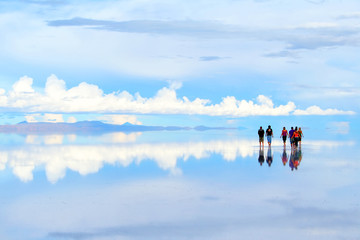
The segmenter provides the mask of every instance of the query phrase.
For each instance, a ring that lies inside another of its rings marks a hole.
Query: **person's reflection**
[[[302,159],[302,155],[301,148],[293,148],[291,151],[290,159],[289,164],[290,169],[291,167],[291,171],[296,170],[298,170],[299,165]]]
[[[273,157],[271,149],[271,146],[268,147],[266,162],[268,163],[269,167],[270,167],[273,161]]]
[[[298,170],[298,169],[300,162],[300,152],[298,148],[295,150],[295,152],[294,165],[296,170]]]
[[[302,159],[302,156],[301,145],[300,145],[298,150],[299,156],[299,165]]]
[[[293,171],[295,167],[294,166],[294,152],[292,148],[291,151],[289,162],[289,166],[291,169],[291,171]]]
[[[286,152],[286,147],[284,147],[283,150],[283,152],[281,156],[282,161],[284,166],[286,166],[286,165],[288,161],[288,156]]]
[[[260,147],[259,151],[259,155],[258,160],[260,164],[261,167],[262,165],[263,164],[265,160],[264,155],[264,148],[262,147]]]

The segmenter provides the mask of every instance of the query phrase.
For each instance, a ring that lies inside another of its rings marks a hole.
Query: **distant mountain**
[[[0,133],[7,133],[32,134],[36,133],[38,134],[59,133],[82,133],[87,134],[91,133],[94,134],[98,133],[99,134],[109,132],[133,132],[156,131],[167,131],[190,130],[192,129],[200,131],[220,129],[231,129],[229,128],[214,128],[210,127],[200,126],[193,128],[189,127],[167,126],[153,126],[135,125],[127,122],[121,125],[110,124],[104,123],[100,121],[81,121],[74,123],[54,123],[44,122],[30,123],[25,121],[14,125],[0,125]]]
[[[125,123],[121,125],[126,126],[133,126],[135,125],[128,122]]]
[[[201,126],[197,126],[193,128],[198,131],[214,130],[224,130],[229,129],[231,128],[219,127],[213,127]]]

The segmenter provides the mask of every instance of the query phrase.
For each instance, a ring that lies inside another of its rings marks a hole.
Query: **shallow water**
[[[117,133],[102,135],[47,135],[37,136],[1,135],[0,160],[0,184],[1,188],[0,203],[0,235],[2,239],[200,239],[360,239],[360,213],[359,198],[360,186],[358,141],[356,137],[330,135],[323,138],[304,138],[301,148],[292,151],[288,145],[284,148],[279,138],[275,138],[270,149],[266,144],[262,152],[259,148],[257,138],[243,131],[173,131],[175,132]],[[265,159],[262,164],[258,157],[263,154]]]

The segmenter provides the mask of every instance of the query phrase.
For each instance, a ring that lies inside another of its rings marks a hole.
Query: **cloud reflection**
[[[116,165],[127,167],[132,164],[139,164],[146,160],[154,161],[159,168],[169,172],[173,175],[181,175],[182,173],[178,166],[178,161],[186,161],[190,158],[201,159],[208,158],[215,154],[220,156],[226,161],[234,161],[238,158],[252,157],[257,154],[257,147],[258,143],[256,140],[242,139],[213,140],[205,141],[174,142],[140,143],[136,143],[136,138],[141,134],[135,133],[127,135],[121,134],[111,135],[109,139],[110,143],[107,142],[96,145],[92,144],[63,144],[65,137],[61,135],[37,136],[29,136],[25,139],[27,144],[0,150],[0,171],[10,167],[14,175],[18,177],[21,181],[27,182],[33,180],[33,171],[38,168],[44,168],[48,181],[54,183],[65,177],[67,169],[76,172],[82,175],[86,175],[98,172],[105,165]],[[322,141],[312,141],[311,146],[339,146],[352,143]],[[266,155],[269,166],[271,165],[273,154],[270,149]],[[278,147],[282,145],[281,141],[274,141],[273,147]],[[77,136],[71,136],[69,139],[75,140]],[[271,163],[268,161],[271,157]]]
[[[20,179],[25,182],[29,181],[33,179],[33,172],[35,168],[44,166],[48,180],[54,183],[64,177],[67,169],[80,173],[81,175],[85,175],[98,172],[105,164],[118,165],[126,167],[133,163],[138,164],[146,160],[151,160],[156,162],[159,168],[170,171],[170,173],[176,175],[181,174],[181,170],[176,166],[179,160],[187,161],[191,157],[198,159],[210,157],[213,154],[220,154],[225,161],[234,161],[238,157],[246,157],[254,155],[254,146],[257,142],[242,139],[228,140],[223,141],[219,140],[202,142],[166,143],[145,143],[133,144],[129,143],[123,144],[78,145],[61,145],[63,137],[57,136],[44,136],[45,145],[41,144],[35,145],[28,145],[0,151],[0,167],[5,168],[5,163],[12,169],[14,174]],[[116,142],[124,142],[124,136],[115,135],[113,140]],[[31,142],[35,142],[36,137],[32,136],[27,138],[27,143]],[[129,141],[134,141],[135,134],[127,137]]]

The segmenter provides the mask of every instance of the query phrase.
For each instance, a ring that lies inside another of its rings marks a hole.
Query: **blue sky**
[[[20,113],[35,121],[41,115],[42,120],[54,119],[55,114],[73,114],[72,122],[80,118],[79,113],[114,115],[125,114],[124,119],[133,119],[130,115],[140,115],[144,120],[146,115],[168,116],[175,115],[238,118],[253,116],[331,116],[346,117],[356,115],[360,109],[360,60],[358,56],[360,41],[360,4],[354,0],[297,0],[293,1],[269,0],[210,0],[206,1],[152,0],[94,1],[0,1],[0,62],[0,110],[4,113]],[[68,119],[57,115],[58,119],[68,121]]]

